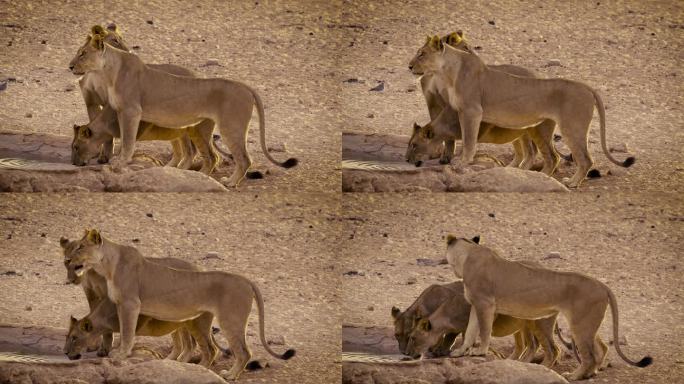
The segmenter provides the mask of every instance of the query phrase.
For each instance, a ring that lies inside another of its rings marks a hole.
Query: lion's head
[[[425,44],[420,48],[416,54],[411,60],[409,64],[409,68],[413,74],[420,75],[436,70],[441,66],[442,62],[441,54],[445,50],[445,44],[462,51],[472,52],[467,44],[462,32],[458,31],[449,34],[441,38],[436,35],[431,37],[427,36]]]
[[[90,33],[87,37],[85,42],[78,50],[75,57],[70,61],[69,68],[74,75],[82,75],[89,71],[101,69],[103,65],[102,54],[105,48],[105,44],[118,49],[129,51],[116,25],[109,24],[106,29],[99,25],[93,26]]]
[[[414,123],[413,132],[408,144],[406,155],[406,161],[413,164],[417,167],[421,166],[424,158],[426,157],[430,159],[439,157],[444,147],[443,141],[435,138],[434,130],[430,123],[429,123],[422,127],[416,123]]]
[[[89,346],[98,342],[102,332],[95,331],[92,322],[87,316],[82,319],[78,320],[72,316],[70,319],[70,324],[63,351],[70,360],[75,360],[80,359],[83,350],[87,350]]]
[[[112,137],[101,130],[95,130],[91,129],[90,124],[82,125],[75,125],[73,127],[73,138],[71,146],[71,156],[72,164],[79,166],[87,165],[90,160],[98,156],[102,145],[109,140],[111,140]]]
[[[63,237],[60,240],[60,246],[62,247],[64,255],[64,264],[67,269],[67,277],[68,281],[75,284],[79,284],[82,277],[85,273],[95,265],[99,264],[103,256],[101,247],[103,240],[99,232],[94,230],[86,230],[82,239],[71,241]]]

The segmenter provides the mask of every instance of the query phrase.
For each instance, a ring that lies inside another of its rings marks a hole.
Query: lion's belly
[[[544,119],[535,114],[527,114],[501,113],[502,112],[494,113],[487,113],[483,113],[482,121],[506,128],[513,129],[523,129],[538,125]]]
[[[200,309],[192,305],[188,306],[179,305],[175,305],[172,303],[161,303],[141,302],[141,314],[146,315],[158,320],[179,322],[193,319],[204,313]]]
[[[169,128],[179,129],[184,128],[195,125],[204,120],[195,116],[179,115],[168,114],[162,113],[146,113],[143,110],[142,120],[148,122],[153,123],[159,126]]]
[[[553,305],[544,303],[537,304],[535,303],[526,303],[521,301],[517,301],[513,303],[497,300],[496,303],[496,313],[503,314],[518,318],[533,320],[544,318],[557,314],[560,310]]]

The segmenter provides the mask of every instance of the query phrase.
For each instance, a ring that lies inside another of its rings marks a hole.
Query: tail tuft
[[[294,158],[289,158],[284,162],[282,163],[282,167],[285,168],[291,168],[297,165],[298,163],[298,159]]]
[[[259,370],[264,368],[258,360],[252,360],[254,361],[250,361],[245,367],[246,370],[248,371],[252,371]]]
[[[636,160],[635,157],[631,156],[627,158],[622,164],[623,167],[627,168],[634,164]]]
[[[288,349],[281,357],[282,360],[288,360],[293,357],[295,356],[296,352],[294,349]]]
[[[248,171],[246,174],[246,178],[249,179],[262,179],[264,178],[263,174],[259,171]]]
[[[600,178],[601,176],[600,171],[597,169],[592,169],[588,172],[587,177],[590,178]]]
[[[642,368],[650,365],[653,361],[652,357],[648,356],[646,356],[638,362],[636,364],[637,367],[642,367]]]

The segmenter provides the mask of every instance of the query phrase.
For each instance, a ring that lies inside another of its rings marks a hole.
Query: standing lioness
[[[251,281],[240,275],[216,271],[202,272],[173,269],[146,260],[134,247],[120,245],[102,237],[97,230],[87,230],[82,239],[74,241],[76,245],[70,255],[68,267],[73,267],[76,274],[82,274],[92,270],[106,279],[109,297],[116,305],[120,324],[121,344],[118,350],[113,353],[114,357],[124,358],[131,355],[139,313],[161,320],[178,322],[196,318],[207,311],[216,317],[236,360],[225,378],[233,380],[238,378],[252,356],[245,339],[246,327],[253,300],[256,300],[259,316],[259,334],[262,345],[268,353],[280,359],[287,360],[295,355],[295,350],[290,349],[281,355],[274,352],[266,342],[264,331],[264,302],[258,287]]]
[[[506,128],[522,129],[535,125],[546,119],[556,122],[578,166],[576,173],[565,183],[570,187],[579,187],[593,164],[588,148],[588,132],[595,104],[599,112],[601,141],[605,155],[611,162],[627,168],[635,162],[634,157],[629,157],[623,162],[614,159],[608,150],[605,137],[605,110],[601,99],[595,90],[580,82],[563,79],[543,79],[517,76],[488,68],[476,54],[454,48],[442,42],[438,36],[429,38],[411,61],[409,67],[414,74],[430,73],[434,76],[441,94],[446,95],[449,106],[458,112],[463,142],[462,163],[467,164],[473,162],[480,123],[484,121]]]
[[[637,362],[631,361],[622,352],[618,341],[618,310],[615,296],[606,285],[595,279],[579,273],[556,271],[525,263],[506,260],[490,249],[479,244],[479,237],[469,240],[448,235],[447,240],[447,259],[457,277],[463,278],[466,299],[472,306],[469,320],[462,346],[453,352],[453,356],[463,356],[469,349],[471,355],[484,355],[488,350],[495,314],[503,314],[523,319],[535,320],[563,314],[567,320],[581,361],[580,366],[571,374],[565,374],[572,380],[588,378],[594,375],[605,359],[608,348],[598,336],[598,330],[604,318],[607,307],[611,308],[614,344],[618,355],[630,365],[644,367],[651,364],[652,358],[647,356]],[[473,346],[479,332],[481,342],[479,348]]]
[[[166,128],[181,128],[194,125],[205,119],[212,120],[218,128],[236,163],[235,170],[226,183],[230,186],[237,186],[251,166],[251,160],[246,149],[246,137],[254,106],[256,106],[259,117],[260,143],[265,156],[276,165],[286,168],[294,167],[298,163],[294,157],[280,163],[271,156],[265,142],[265,121],[263,104],[258,94],[251,88],[240,82],[216,78],[207,79],[178,76],[149,68],[134,54],[117,49],[104,41],[101,27],[96,26],[69,65],[73,74],[82,75],[90,71],[100,71],[106,80],[105,84],[109,105],[116,111],[121,133],[121,153],[112,163],[113,168],[120,168],[131,162],[139,123],[143,120]]]

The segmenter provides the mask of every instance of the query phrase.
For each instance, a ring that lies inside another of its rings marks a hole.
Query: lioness
[[[93,121],[103,109],[108,109],[108,96],[105,84],[106,80],[100,71],[91,71],[83,75],[79,80],[79,84],[87,109],[89,121]],[[167,165],[187,169],[192,165],[192,160],[195,152],[189,136],[181,134],[178,139],[172,140],[173,156]],[[100,28],[100,33],[103,37],[104,41],[112,46],[125,51],[129,50],[118,27],[113,23],[109,23],[105,29]],[[113,139],[117,134],[110,137],[102,137],[100,143],[102,144],[98,159],[98,163],[107,163],[113,154]],[[166,72],[182,76],[195,76],[193,71],[171,64],[150,64],[149,67]],[[74,145],[72,143],[72,164],[82,165],[93,157],[85,158],[77,155],[73,149]],[[115,120],[113,130],[118,132],[118,125]],[[154,133],[154,129],[148,126],[149,135]],[[196,145],[202,150],[199,141]],[[76,132],[73,138],[77,138]]]
[[[71,356],[80,355],[82,345],[92,346],[102,337],[102,341],[96,355],[103,357],[108,355],[112,348],[112,331],[118,332],[118,319],[115,305],[108,297],[106,279],[91,270],[78,275],[71,264],[71,254],[80,246],[76,241],[72,242],[63,237],[59,240],[64,256],[64,264],[67,269],[67,282],[75,284],[80,284],[84,291],[91,313],[90,317],[95,317],[94,323],[98,329],[90,329],[88,339],[80,341],[71,352]],[[172,334],[173,344],[173,349],[167,358],[188,362],[194,349],[190,328],[180,328],[177,323],[166,324],[162,321],[154,320],[147,316],[140,315],[138,321],[139,325],[150,324],[145,332],[150,334],[154,333],[154,328],[178,330]],[[195,271],[202,270],[195,265],[184,260],[168,257],[166,258],[149,258],[148,261],[173,268]],[[219,348],[214,341],[212,336],[212,342],[208,345],[200,344],[200,348],[205,348],[201,357],[214,359]],[[209,316],[209,327],[214,316]],[[116,326],[110,325],[111,322],[117,322]],[[200,329],[203,323],[199,323]],[[72,334],[70,338],[77,336]]]
[[[490,249],[479,244],[479,236],[469,240],[448,235],[447,240],[447,259],[457,277],[463,278],[466,299],[472,306],[463,344],[452,355],[462,356],[470,349],[470,355],[484,355],[488,349],[495,314],[499,313],[523,319],[535,320],[549,317],[562,313],[568,321],[581,362],[575,372],[563,374],[571,380],[588,378],[594,375],[605,359],[608,348],[598,335],[598,330],[605,316],[606,308],[610,305],[613,322],[613,337],[618,355],[630,365],[644,367],[652,364],[652,358],[647,356],[636,362],[629,360],[622,352],[618,341],[618,311],[615,296],[607,286],[595,279],[579,273],[554,271],[538,266],[506,260]],[[481,345],[471,349],[479,332]]]
[[[553,334],[556,324],[556,316],[532,321],[521,319],[501,314],[497,314],[492,325],[492,336],[501,337],[513,335],[515,339],[515,349],[508,358],[528,362],[532,362],[538,347],[537,340],[541,345],[545,355],[542,364],[548,367],[553,366],[560,356],[560,351],[553,339]],[[408,348],[414,357],[424,358],[426,354],[432,351],[432,346],[439,342],[444,334],[454,333],[459,334],[465,332],[467,328],[471,306],[466,300],[461,290],[461,295],[454,295],[442,304],[434,312],[418,321],[410,334]],[[464,285],[460,281],[462,289]]]
[[[125,358],[131,354],[139,313],[158,319],[177,322],[196,318],[206,312],[215,315],[236,359],[234,364],[225,376],[229,379],[236,380],[252,356],[245,339],[246,327],[253,300],[256,300],[259,316],[259,334],[262,345],[270,355],[285,360],[295,356],[295,350],[289,349],[281,355],[274,352],[266,342],[264,332],[264,303],[258,287],[251,281],[240,275],[216,271],[202,272],[174,269],[148,261],[133,247],[121,245],[106,239],[96,230],[86,230],[82,239],[74,241],[68,266],[73,268],[78,276],[93,270],[107,280],[108,296],[116,305],[119,316],[121,335],[121,346],[113,353],[114,357]]]
[[[635,162],[634,157],[628,157],[623,163],[614,159],[607,149],[605,134],[605,111],[602,100],[596,91],[582,83],[564,79],[542,79],[516,76],[488,68],[478,56],[470,52],[454,48],[442,42],[438,36],[429,38],[411,61],[410,68],[414,74],[432,73],[440,93],[447,96],[448,104],[458,112],[463,139],[462,163],[466,164],[473,161],[480,122],[484,121],[508,128],[520,129],[529,127],[549,118],[559,125],[561,133],[578,165],[578,169],[571,179],[563,181],[570,187],[579,187],[593,164],[588,148],[588,132],[595,104],[599,113],[600,120],[601,145],[606,156],[611,162],[627,168]]]
[[[120,168],[131,162],[139,123],[142,120],[170,128],[180,128],[196,124],[205,119],[210,119],[216,124],[236,163],[235,171],[226,182],[230,186],[237,186],[251,166],[251,160],[246,149],[246,136],[253,109],[255,105],[259,116],[260,142],[265,156],[276,165],[286,168],[294,167],[298,163],[294,157],[280,163],[271,156],[265,142],[265,121],[263,104],[258,94],[251,88],[240,82],[222,79],[206,79],[178,76],[150,69],[135,55],[116,48],[105,42],[101,27],[96,26],[70,64],[71,72],[78,75],[93,71],[101,71],[105,81],[109,105],[116,111],[120,128],[122,145],[121,153],[112,163],[113,168]]]
[[[398,308],[393,306],[391,310],[394,326],[394,334],[398,344],[400,352],[403,354],[412,356],[413,353],[407,349],[408,339],[413,328],[421,317],[429,315],[433,312],[445,301],[451,297],[459,293],[459,286],[462,295],[462,282],[456,282],[454,283],[439,285],[431,285],[423,291],[415,301],[403,312]],[[452,345],[457,334],[452,333],[446,335],[436,344],[432,346],[432,354],[435,356],[444,356],[449,354],[451,345]]]
[[[410,140],[406,155],[407,161],[420,166],[422,156],[434,153],[435,148],[444,144],[440,163],[445,164],[450,163],[454,152],[454,140],[462,140],[458,112],[449,106],[447,94],[439,87],[440,79],[431,73],[424,73],[420,78],[421,88],[427,104],[431,120],[431,126],[435,127],[435,135],[431,135],[428,131],[417,129],[415,123],[413,134]],[[533,165],[538,146],[544,160],[544,165],[542,172],[549,175],[553,174],[560,160],[559,156],[552,143],[553,134],[555,127],[553,120],[545,120],[537,125],[522,132],[508,129],[492,124],[481,122],[480,131],[486,131],[478,135],[477,142],[500,144],[512,142],[515,150],[515,156],[509,165],[527,169]],[[440,38],[442,42],[455,48],[476,54],[470,48],[460,30]],[[525,68],[513,65],[492,65],[487,68],[519,76],[530,77],[537,77],[536,73]],[[412,63],[408,66],[412,70]]]

